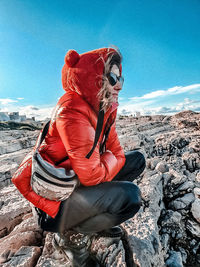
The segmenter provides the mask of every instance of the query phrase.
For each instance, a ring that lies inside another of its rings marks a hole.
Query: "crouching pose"
[[[121,56],[118,50],[111,48],[102,48],[79,55],[76,51],[71,50],[66,54],[64,66],[62,70],[62,82],[65,93],[59,100],[54,110],[47,135],[39,150],[42,158],[58,167],[62,167],[68,170],[74,170],[80,183],[65,201],[56,201],[45,198],[35,193],[30,185],[31,167],[31,158],[21,165],[21,171],[11,179],[22,194],[37,208],[41,228],[47,231],[55,232],[53,244],[58,248],[62,247],[68,256],[72,255],[73,266],[99,266],[98,262],[90,253],[91,238],[94,234],[115,239],[122,237],[122,230],[118,225],[135,215],[139,209],[141,204],[140,190],[132,181],[142,173],[145,167],[145,160],[143,155],[137,150],[124,153],[117,136],[115,124],[118,102],[118,96],[123,84],[121,61]]]

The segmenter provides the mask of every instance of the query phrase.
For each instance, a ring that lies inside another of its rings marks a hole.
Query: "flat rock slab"
[[[4,188],[0,190],[0,234],[3,229],[5,230],[9,233],[14,227],[16,225],[22,221],[22,217],[26,214],[32,211],[29,203],[19,192],[14,185],[10,185],[10,186]]]
[[[1,264],[0,263],[0,267],[32,267],[36,264],[39,257],[41,253],[41,248],[33,246],[21,246],[21,248],[11,257],[5,262]]]

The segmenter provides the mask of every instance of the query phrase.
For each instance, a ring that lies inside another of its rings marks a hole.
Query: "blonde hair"
[[[120,51],[117,49],[116,48],[116,52],[112,53],[108,56],[107,60],[104,64],[104,71],[102,79],[102,86],[98,94],[99,99],[102,103],[102,110],[104,110],[104,113],[110,107],[113,101],[113,97],[111,91],[110,91],[108,86],[109,82],[108,79],[108,75],[110,72],[113,65],[117,65],[119,68],[120,70],[120,66],[122,61],[122,57]]]

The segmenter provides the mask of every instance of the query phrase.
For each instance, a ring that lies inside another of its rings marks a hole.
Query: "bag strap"
[[[92,149],[90,151],[85,157],[88,159],[90,158],[94,150],[95,149],[99,139],[103,126],[104,118],[104,112],[101,108],[102,107],[102,103],[100,103],[100,108],[97,121],[97,124],[95,133],[95,137]]]
[[[44,126],[42,131],[39,136],[36,147],[36,150],[40,148],[39,147],[43,141],[45,137],[48,132],[51,120],[49,120]],[[62,104],[66,102],[67,101],[63,101],[56,109],[55,114],[55,118],[57,115],[57,113],[59,109],[62,105]]]
[[[36,146],[36,150],[38,150],[45,137],[48,132],[49,127],[50,123],[50,119],[45,125],[43,128],[43,129],[38,138]]]
[[[97,144],[102,130],[104,119],[104,111],[102,109],[102,104],[100,101],[99,115],[98,113],[97,125],[95,133],[95,137],[92,149],[90,151],[85,157],[88,159],[90,158]],[[38,150],[46,135],[48,131],[50,123],[50,119],[45,125],[42,131],[39,136],[38,141],[37,143],[35,153]],[[63,162],[63,160],[60,162],[59,163]],[[67,158],[66,156],[65,161]]]

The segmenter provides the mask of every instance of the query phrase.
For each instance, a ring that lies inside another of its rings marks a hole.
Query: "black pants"
[[[130,151],[125,154],[126,158],[126,161],[124,166],[111,182],[106,182],[93,186],[87,187],[81,186],[74,190],[74,191],[68,199],[62,202],[58,213],[54,219],[47,215],[40,218],[41,226],[44,230],[54,232],[62,232],[71,229],[86,234],[93,233],[108,229],[121,223],[134,216],[140,208],[141,203],[140,190],[132,181],[138,177],[143,171],[145,167],[145,157],[138,151]]]

